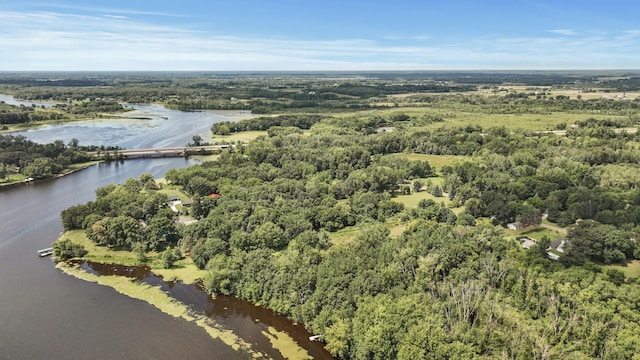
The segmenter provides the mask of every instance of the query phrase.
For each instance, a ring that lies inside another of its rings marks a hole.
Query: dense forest
[[[267,135],[222,153],[215,161],[166,173],[166,179],[194,199],[189,212],[198,222],[188,225],[177,224],[153,178],[147,175],[98,190],[94,201],[67,209],[62,214],[64,229],[83,229],[95,243],[138,252],[162,251],[165,257],[189,255],[197,266],[208,271],[201,283],[207,291],[241,297],[276,310],[321,335],[327,349],[337,358],[372,359],[462,359],[466,358],[545,359],[633,359],[640,351],[640,286],[638,279],[608,264],[633,264],[640,256],[640,190],[637,185],[640,135],[628,129],[637,127],[637,101],[570,99],[562,97],[409,94],[407,102],[431,103],[429,110],[352,114],[328,111],[257,118],[213,125],[212,131],[222,135],[245,130],[267,130]],[[588,114],[579,121],[554,120],[557,131],[531,131],[514,126],[474,124],[452,126],[456,111],[471,111],[486,115],[522,113],[552,116],[557,112]],[[568,230],[566,248],[556,262],[548,257],[549,238],[543,236],[528,250],[504,230],[508,223],[520,222],[532,228],[544,221]],[[403,200],[426,193],[431,195],[412,205]],[[446,156],[454,159],[436,167],[433,162]]]
[[[96,200],[66,209],[61,215],[65,230],[82,230],[88,239],[106,248],[133,251],[142,264],[157,255],[167,269],[185,256],[204,273],[200,283],[209,293],[233,295],[267,307],[303,324],[326,344],[326,349],[338,359],[532,359],[635,359],[640,352],[640,195],[640,112],[640,75],[632,72],[546,72],[188,73],[0,73],[0,92],[25,99],[56,101],[61,105],[48,109],[0,104],[0,119],[5,126],[53,120],[89,118],[124,110],[121,104],[158,103],[179,110],[224,109],[252,110],[254,118],[211,124],[214,138],[235,143],[212,160],[189,168],[167,172],[165,185],[147,174],[96,190]],[[15,171],[37,176],[85,159],[87,149],[74,143],[35,144],[19,136],[0,136],[1,176]],[[185,225],[167,205],[169,198],[163,185],[179,192],[192,203],[180,211],[198,221]],[[81,256],[86,252],[79,245],[63,239],[54,246],[61,259]],[[248,143],[235,142],[234,133],[257,132],[262,135]]]

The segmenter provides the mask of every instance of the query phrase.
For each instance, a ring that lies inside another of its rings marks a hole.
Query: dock
[[[53,248],[51,247],[43,249],[37,251],[39,257],[43,257],[48,256],[53,254]]]

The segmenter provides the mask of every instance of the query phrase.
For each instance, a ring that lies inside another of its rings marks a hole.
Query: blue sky
[[[110,71],[114,70],[185,71],[317,70],[456,70],[573,69],[640,69],[640,2],[628,0],[604,1],[580,0],[449,0],[342,1],[264,0],[192,1],[188,0],[70,1],[0,0],[0,71]]]

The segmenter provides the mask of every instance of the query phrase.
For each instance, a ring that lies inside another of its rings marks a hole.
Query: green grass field
[[[417,208],[420,201],[422,200],[429,199],[434,200],[437,204],[444,203],[448,208],[451,204],[453,202],[449,199],[447,194],[445,192],[442,197],[437,197],[433,195],[427,191],[422,191],[418,192],[413,192],[408,195],[398,195],[392,199],[395,201],[404,204],[405,209],[413,209]],[[427,184],[427,182],[431,182],[432,185],[436,185],[442,186],[444,179],[440,177],[433,177],[435,178],[421,179],[415,179],[420,181],[424,184]],[[457,215],[461,213],[464,209],[464,207],[458,207],[456,208],[452,208],[452,211]]]
[[[235,143],[239,141],[243,143],[247,143],[261,136],[267,136],[267,131],[243,131],[245,132],[240,132],[228,135],[220,136],[222,135],[213,135],[210,142],[213,144],[226,142],[227,143]]]
[[[84,259],[96,262],[105,263],[115,263],[125,265],[136,265],[140,264],[137,254],[129,251],[115,250],[109,248],[105,246],[99,246],[87,238],[86,233],[82,230],[72,230],[64,233],[59,239],[69,239],[74,243],[82,245],[89,252],[84,257]],[[146,254],[150,263],[158,257],[157,253],[151,252]]]
[[[170,184],[168,184],[163,180],[165,179],[161,179],[157,180],[157,182],[162,184],[162,188],[156,191],[163,194],[165,194],[170,197],[172,197],[176,196],[182,201],[189,200],[190,198],[189,196],[180,190],[179,186]]]
[[[438,203],[444,203],[447,207],[451,202],[446,195],[440,197],[436,197],[432,195],[426,191],[416,192],[406,195],[399,195],[392,199],[405,205],[405,209],[413,209],[417,208],[420,201],[426,199],[431,199]]]
[[[0,179],[0,186],[3,185],[8,185],[16,183],[22,182],[27,178],[25,175],[21,174],[12,174],[2,179]]]
[[[66,238],[75,243],[83,245],[88,252],[83,258],[90,261],[102,263],[112,263],[124,265],[137,265],[141,264],[136,253],[128,251],[116,250],[103,246],[98,246],[86,237],[85,231],[80,230],[66,231],[60,238],[62,239]],[[189,257],[177,261],[171,269],[164,269],[159,259],[159,254],[156,252],[149,252],[145,254],[148,260],[144,264],[149,265],[154,273],[161,276],[166,279],[173,279],[180,280],[185,283],[193,283],[204,276],[205,270],[199,270]]]
[[[551,230],[539,227],[530,227],[530,228],[518,231],[513,230],[505,229],[505,235],[515,238],[517,236],[524,235],[529,237],[533,239],[540,240],[544,236],[548,237],[551,241],[560,239],[568,237],[567,235]]]
[[[636,279],[640,278],[640,260],[633,260],[624,265],[602,265],[603,270],[605,271],[608,269],[615,269],[619,270],[623,272],[627,278]]]
[[[351,226],[353,227],[348,227],[332,233],[328,233],[331,241],[333,245],[343,245],[349,243],[356,238],[359,233],[362,229],[358,226]]]

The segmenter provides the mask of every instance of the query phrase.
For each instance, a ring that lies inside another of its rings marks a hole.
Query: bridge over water
[[[207,152],[227,149],[236,146],[232,145],[208,145],[206,146],[178,147],[157,148],[139,149],[133,149],[129,150],[125,149],[99,151],[93,152],[89,152],[90,155],[101,158],[110,157],[117,159],[157,158],[164,157],[182,157],[199,153],[200,152]]]

